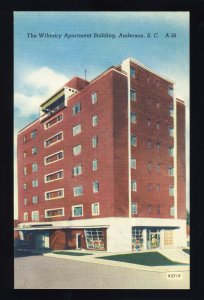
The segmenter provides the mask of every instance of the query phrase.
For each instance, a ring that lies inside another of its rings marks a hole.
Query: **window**
[[[38,187],[38,180],[32,180],[32,187]]]
[[[44,147],[48,147],[52,145],[53,144],[54,144],[62,140],[63,138],[63,132],[60,132],[56,134],[48,139],[44,141]]]
[[[39,221],[39,211],[32,211],[31,216],[32,221]]]
[[[23,143],[26,143],[27,140],[25,134],[23,137]]]
[[[92,170],[94,171],[98,169],[98,160],[96,159],[92,161]]]
[[[171,208],[170,206],[170,216],[174,216],[175,214],[175,210],[173,205]]]
[[[23,185],[24,190],[28,189],[27,188],[27,184],[25,182]]]
[[[72,112],[74,116],[75,115],[78,114],[81,110],[81,103],[79,103],[75,104],[72,108]]]
[[[96,136],[97,137],[93,137],[92,140],[92,148],[96,148],[98,145],[98,137]]]
[[[135,124],[136,122],[136,113],[135,112],[131,112],[131,117],[130,115],[131,121],[131,123]]]
[[[76,176],[82,174],[82,166],[80,165],[78,165],[74,167],[72,171],[73,176]]]
[[[78,217],[83,216],[83,205],[75,205],[77,206],[72,206],[72,217]]]
[[[38,151],[37,147],[33,147],[32,150],[32,155],[36,155]]]
[[[157,214],[160,214],[160,205],[157,205]]]
[[[99,229],[94,228],[92,229],[84,229],[85,234],[86,242],[87,249],[93,249],[100,250],[104,250],[104,236],[103,231],[100,227]]]
[[[149,118],[147,121],[147,126],[150,127],[151,121]]]
[[[93,183],[93,193],[95,193],[99,192],[99,183],[100,182],[96,181],[94,182]]]
[[[156,108],[159,109],[160,109],[160,103],[158,101],[156,104]]]
[[[174,187],[173,186],[169,186],[169,196],[174,196]]]
[[[37,163],[33,163],[32,166],[32,172],[36,172],[38,170],[38,166]]]
[[[92,215],[99,215],[99,203],[93,203],[92,206]]]
[[[51,120],[50,120],[44,124],[44,128],[47,129],[55,125],[61,121],[63,120],[63,115],[61,114],[59,115]]]
[[[81,133],[81,124],[79,124],[73,127],[73,136],[74,136]]]
[[[24,205],[26,206],[28,203],[28,201],[26,197],[24,200]]]
[[[34,195],[33,197],[32,195],[32,203],[35,204],[39,202],[39,198],[38,195]]]
[[[78,186],[73,188],[73,192],[74,196],[81,196],[83,194],[83,190],[82,186]]]
[[[157,149],[160,150],[161,146],[159,142],[157,144]]]
[[[135,78],[136,74],[136,72],[135,67],[134,69],[131,65],[130,70],[130,76],[134,78]]]
[[[31,132],[31,139],[35,139],[37,134],[37,133],[36,129],[35,131]]]
[[[160,128],[160,122],[157,122],[156,127],[159,131]]]
[[[131,167],[132,169],[136,169],[136,159],[135,158],[131,158]]]
[[[168,150],[169,156],[173,156],[174,154],[174,148],[173,147],[169,147]]]
[[[26,158],[27,154],[25,151],[23,154],[24,158]]]
[[[64,208],[54,208],[56,209],[51,209],[45,210],[45,218],[49,218],[56,217],[64,216]]]
[[[135,135],[131,135],[131,144],[132,146],[136,146],[137,144],[137,140]]]
[[[173,137],[174,135],[174,131],[173,127],[168,127],[169,135],[169,136]]]
[[[137,204],[136,203],[132,203],[131,206],[131,214],[137,214]]]
[[[160,192],[160,184],[157,184],[157,192]]]
[[[174,176],[174,168],[172,167],[168,167],[168,175],[170,176]]]
[[[24,221],[28,221],[28,214],[29,213],[25,212],[23,217]]]
[[[173,87],[169,87],[168,90],[168,96],[169,94],[172,98],[174,95],[174,91]]]
[[[97,103],[97,93],[95,92],[91,95],[92,103],[93,104]]]
[[[135,180],[132,180],[131,183],[131,191],[132,191],[136,192],[137,190],[137,184]]]
[[[93,126],[97,126],[98,124],[98,116],[96,115],[92,117],[92,124]]]
[[[160,81],[156,80],[156,86],[159,87],[159,82]]]
[[[149,138],[148,143],[148,149],[151,149],[151,140]]]
[[[53,199],[60,198],[64,197],[64,190],[63,188],[61,189],[53,190],[45,192],[45,200],[49,200]]]
[[[169,114],[172,118],[174,115],[174,111],[172,106],[170,106],[169,109]]]
[[[27,175],[27,167],[24,167],[24,175]]]
[[[58,170],[60,171],[56,171],[52,173],[50,173],[46,175],[45,176],[45,183],[50,182],[57,180],[63,179],[63,174],[64,176],[63,170]]]
[[[136,101],[136,91],[132,89],[130,91],[130,97],[131,101]]]
[[[148,162],[148,169],[149,171],[152,170],[152,162]]]
[[[148,191],[151,191],[152,190],[152,186],[151,183],[148,183]]]
[[[74,147],[73,148],[73,152],[74,156],[76,156],[80,154],[81,152],[82,146],[80,145],[82,144],[78,145]]]
[[[56,153],[54,153],[44,158],[44,163],[45,165],[55,162],[64,158],[64,153],[62,149],[61,151],[60,151]]]
[[[160,164],[157,164],[157,171],[159,174],[160,170]]]
[[[148,208],[148,213],[151,213],[152,211],[152,206],[150,205],[148,205],[147,210]]]

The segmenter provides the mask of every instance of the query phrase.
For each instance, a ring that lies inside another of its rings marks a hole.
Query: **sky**
[[[172,12],[14,12],[14,177],[14,217],[17,218],[17,195],[16,140],[17,132],[25,126],[39,117],[39,105],[74,76],[84,77],[86,68],[87,80],[92,79],[111,66],[118,65],[125,59],[129,57],[134,58],[146,66],[175,82],[175,95],[186,102],[186,142],[187,180],[187,208],[189,208],[189,122],[190,116],[189,103],[189,12]],[[53,37],[39,37],[43,34],[47,34]],[[128,38],[128,33],[136,36]],[[102,34],[111,36],[109,37],[101,37]],[[121,38],[120,33],[127,36]],[[80,37],[84,34],[88,37]],[[146,36],[150,33],[150,37]]]

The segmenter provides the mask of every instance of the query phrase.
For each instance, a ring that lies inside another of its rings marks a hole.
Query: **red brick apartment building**
[[[75,76],[40,106],[40,117],[18,133],[18,192],[19,222],[18,229],[22,239],[29,239],[35,248],[68,249],[91,249],[106,250],[111,252],[148,250],[148,249],[186,246],[185,161],[185,103],[174,97],[174,83],[133,59],[128,57],[120,66],[111,67],[90,82]]]

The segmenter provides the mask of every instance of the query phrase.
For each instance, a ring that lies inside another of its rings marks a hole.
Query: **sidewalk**
[[[46,256],[58,258],[63,259],[73,260],[98,264],[108,265],[118,267],[134,269],[146,271],[161,272],[159,273],[166,272],[182,272],[189,271],[190,266],[188,265],[181,265],[159,266],[147,266],[129,263],[103,259],[102,258],[98,259],[98,257],[102,257],[106,256],[124,254],[129,254],[133,252],[121,253],[114,253],[85,251],[73,250],[62,250],[66,252],[87,253],[91,254],[93,255],[76,256],[59,254],[51,253],[45,253],[42,255]]]

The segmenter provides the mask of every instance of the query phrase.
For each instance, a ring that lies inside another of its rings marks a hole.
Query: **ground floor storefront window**
[[[85,232],[86,244],[87,249],[104,250],[105,250],[104,243],[104,234],[102,229],[85,229],[84,232]]]
[[[160,228],[140,227],[132,227],[132,250],[135,251],[140,251],[147,250],[156,249],[161,247],[161,239],[160,234],[161,230]]]
[[[160,230],[158,229],[148,229],[147,232],[147,247],[148,251],[149,249],[153,249],[160,248]]]
[[[132,250],[136,251],[140,251],[143,250],[144,243],[143,242],[143,231],[142,229],[132,228]]]

